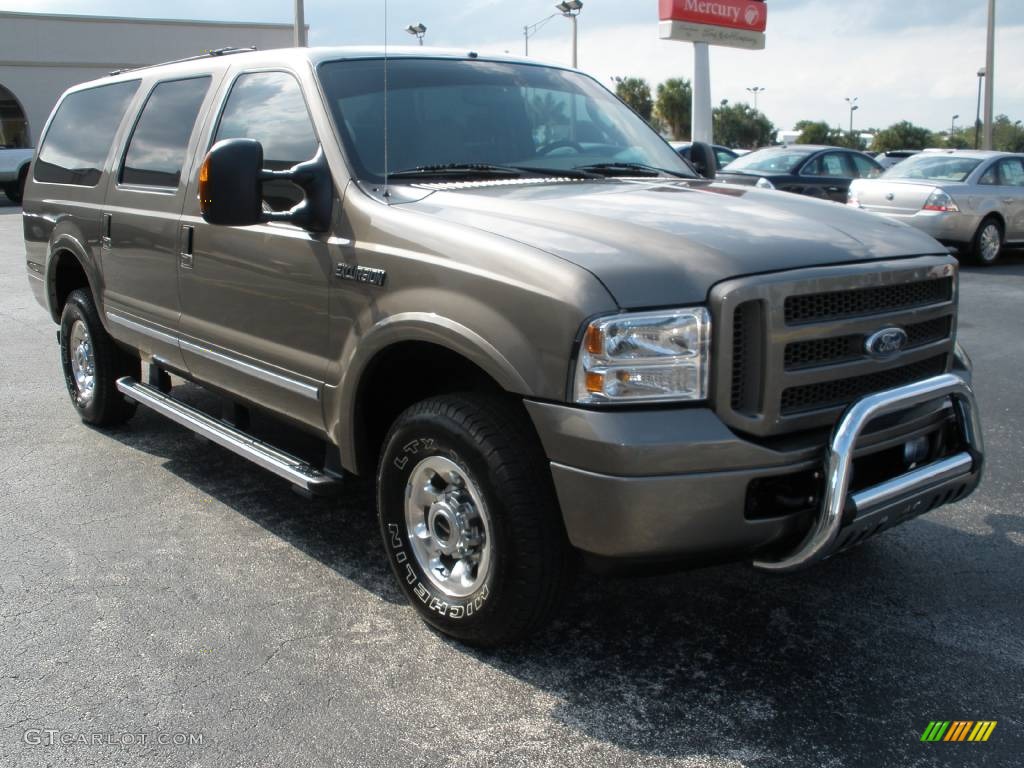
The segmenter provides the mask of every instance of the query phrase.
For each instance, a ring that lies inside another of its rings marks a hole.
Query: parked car
[[[894,166],[877,179],[858,180],[851,186],[848,197],[849,205],[913,225],[944,243],[954,247],[981,265],[991,265],[997,260],[1005,244],[1024,244],[1024,155],[987,151],[963,150],[925,151]]]
[[[850,183],[854,178],[871,178],[880,174],[883,170],[874,159],[859,151],[840,148],[814,145],[790,145],[786,146],[763,148],[737,158],[722,169],[716,178],[734,184],[751,185],[766,189],[776,189],[845,203]]]
[[[874,158],[883,169],[888,169],[906,159],[919,153],[921,150],[891,150],[874,154]]]
[[[741,155],[737,152],[723,145],[712,144],[711,146],[719,169],[723,167]],[[691,158],[691,150],[693,142],[670,142],[670,144],[677,152],[680,156],[689,161]]]
[[[374,479],[382,548],[401,589],[426,622],[467,644],[496,645],[532,635],[553,613],[574,564],[748,559],[767,572],[790,573],[974,490],[983,462],[969,363],[956,344],[957,261],[928,235],[852,208],[701,179],[647,124],[598,82],[576,70],[460,51],[303,48],[217,55],[119,73],[69,89],[50,116],[25,192],[26,269],[33,293],[59,327],[59,354],[70,403],[82,421],[101,428],[121,425],[144,405],[311,493],[344,493],[348,474]],[[172,373],[224,400],[224,412],[175,391]],[[282,439],[288,425],[307,431],[312,447]]]
[[[31,160],[35,151],[30,148],[0,148],[0,188],[9,200],[15,203],[21,202]]]

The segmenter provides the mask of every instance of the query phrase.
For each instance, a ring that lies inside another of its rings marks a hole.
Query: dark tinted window
[[[121,175],[122,183],[176,188],[179,184],[187,147],[199,110],[210,84],[209,76],[184,80],[159,83],[149,96],[129,143]]]
[[[851,173],[848,169],[843,154],[832,152],[820,155],[803,168],[802,174],[812,176],[841,177],[850,177]]]
[[[861,155],[854,154],[849,156],[854,166],[857,176],[861,178],[874,178],[880,175],[881,171],[878,166],[866,157]]]
[[[234,84],[218,125],[215,141],[233,138],[248,138],[258,140],[263,145],[265,169],[283,170],[315,156],[318,145],[308,112],[297,81],[289,74],[278,72],[242,74]],[[263,185],[265,203],[275,210],[286,210],[303,200],[302,192],[287,181],[273,181]]]
[[[113,143],[115,134],[127,107],[139,84],[138,80],[111,84],[73,93],[64,99],[52,121],[42,144],[34,172],[35,179],[39,181],[87,186],[95,186],[100,178],[104,162]]]

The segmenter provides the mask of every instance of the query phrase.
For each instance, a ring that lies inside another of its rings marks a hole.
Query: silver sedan
[[[848,204],[910,224],[928,233],[944,244],[955,247],[981,264],[987,265],[996,262],[1004,245],[1024,243],[1024,155],[998,152],[961,150],[928,150],[902,161],[875,179],[857,179],[850,185]]]

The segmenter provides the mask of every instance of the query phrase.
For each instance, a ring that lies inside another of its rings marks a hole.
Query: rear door
[[[200,215],[197,191],[198,161],[192,171],[182,225],[191,229],[192,247],[190,258],[181,262],[178,285],[181,299],[181,348],[190,373],[198,380],[319,429],[324,426],[320,398],[327,363],[328,327],[328,294],[333,268],[331,237],[281,222],[234,228],[207,224]],[[240,72],[230,85],[218,116],[207,130],[204,150],[219,140],[250,137],[263,145],[265,169],[284,170],[313,157],[320,145],[299,83],[292,73],[282,70]],[[304,199],[301,191],[289,182],[275,181],[263,184],[264,210],[286,211]]]
[[[820,195],[836,202],[845,203],[847,198],[847,194],[854,172],[846,152],[835,151],[819,154],[806,163],[800,171],[801,180],[805,187],[817,189]],[[805,194],[810,190],[806,189]]]
[[[186,188],[182,172],[192,144],[197,141],[196,120],[212,89],[212,74],[154,82],[115,169],[104,207],[101,224],[103,270],[105,278],[107,320],[115,327],[118,336],[129,340],[141,350],[179,369],[184,367],[177,339],[180,309],[177,280],[178,263],[181,246],[180,220]]]
[[[1024,240],[1024,158],[1003,158],[998,165],[999,187],[999,209],[1003,211],[1007,227],[1006,239],[1010,241],[1017,241]]]

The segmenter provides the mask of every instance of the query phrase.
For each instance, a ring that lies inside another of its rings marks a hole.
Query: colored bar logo
[[[931,721],[923,732],[920,741],[925,742],[936,742],[940,741],[953,742],[981,742],[988,741],[998,721]]]

